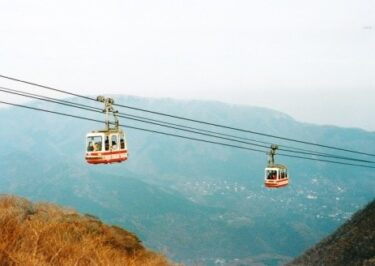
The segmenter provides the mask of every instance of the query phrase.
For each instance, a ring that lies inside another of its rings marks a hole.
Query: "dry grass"
[[[0,265],[31,265],[74,265],[78,266],[89,265],[123,265],[134,266],[138,265],[151,266],[173,265],[162,255],[146,250],[135,235],[118,227],[106,225],[93,217],[80,215],[73,210],[65,209],[52,204],[42,203],[34,204],[24,199],[12,196],[0,196]]]

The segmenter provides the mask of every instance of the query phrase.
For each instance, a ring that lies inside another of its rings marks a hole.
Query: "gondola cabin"
[[[278,145],[276,145],[272,144],[268,153],[269,158],[267,167],[265,169],[265,187],[272,188],[278,188],[283,187],[288,185],[289,181],[289,179],[288,170],[286,166],[279,164],[275,164],[275,158],[276,152],[278,148]]]
[[[288,185],[289,181],[288,171],[286,166],[282,165],[280,165],[274,164],[276,165],[269,166],[265,168],[265,186],[269,188],[278,188],[283,187]]]
[[[117,162],[118,163],[122,162],[128,159],[128,152],[126,139],[124,133],[120,127],[119,122],[118,115],[118,111],[114,110],[113,105],[115,101],[111,98],[106,98],[103,96],[98,96],[97,101],[104,103],[105,107],[103,111],[105,114],[105,130],[92,131],[86,135],[86,153],[85,158],[88,164],[108,164]],[[109,115],[112,114],[114,118],[114,122],[110,122]]]
[[[93,164],[106,164],[125,161],[128,157],[127,145],[125,136],[122,130],[103,130],[101,131],[92,131],[86,135],[86,154],[85,158],[88,163]]]

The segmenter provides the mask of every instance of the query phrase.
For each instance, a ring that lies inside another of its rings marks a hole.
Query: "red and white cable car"
[[[276,156],[276,151],[279,147],[276,145],[271,145],[271,149],[269,153],[268,152],[269,158],[268,165],[265,169],[265,186],[269,188],[278,188],[283,187],[288,185],[289,181],[289,179],[288,170],[286,166],[279,164],[275,164],[274,159],[275,154]]]
[[[105,108],[103,111],[106,115],[106,119],[105,121],[106,127],[104,130],[92,131],[86,135],[86,154],[85,158],[88,163],[93,164],[105,164],[126,161],[128,158],[128,154],[126,138],[124,132],[119,127],[118,112],[113,109],[114,100],[110,98],[106,98],[102,96],[98,96],[97,100],[105,104]],[[109,113],[113,114],[115,122],[110,124],[109,118]],[[114,128],[109,125],[114,123]]]

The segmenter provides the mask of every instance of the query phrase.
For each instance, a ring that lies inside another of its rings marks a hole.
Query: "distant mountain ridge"
[[[332,234],[307,251],[301,256],[286,265],[286,266],[321,265],[341,266],[342,265],[361,265],[366,266],[375,265],[375,199],[363,209],[355,213],[345,224],[340,227]]]
[[[260,265],[276,265],[287,262],[333,231],[375,195],[375,178],[372,169],[339,166],[321,162],[305,161],[277,156],[275,161],[288,165],[291,175],[291,184],[287,187],[278,191],[265,189],[263,185],[264,168],[267,162],[267,153],[257,153],[163,136],[125,128],[129,144],[129,160],[124,164],[89,166],[84,160],[85,133],[105,125],[17,108],[0,109],[0,120],[2,124],[0,147],[0,193],[15,194],[39,201],[47,201],[73,207],[83,213],[91,213],[106,222],[126,228],[137,234],[147,247],[157,250],[162,250],[175,261],[181,261],[189,265],[201,264],[206,265],[230,265],[234,263],[251,261]],[[152,99],[124,96],[114,96],[117,103],[283,136],[375,153],[375,134],[358,129],[350,129],[301,123],[279,112],[257,107],[229,105],[217,102],[184,101],[169,99]],[[51,110],[75,114],[102,120],[104,115],[34,101],[32,105]],[[135,122],[128,119],[121,119],[121,124],[154,129],[162,131],[183,134],[177,131]],[[140,115],[180,123],[176,120],[119,108],[120,113]],[[265,141],[262,137],[216,129],[213,130]],[[70,98],[73,102],[96,105],[81,99]],[[288,143],[267,139],[280,145]],[[197,126],[191,122],[184,125]],[[214,128],[199,126],[210,130]]]

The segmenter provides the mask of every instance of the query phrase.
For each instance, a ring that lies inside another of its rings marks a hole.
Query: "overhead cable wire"
[[[234,148],[257,152],[264,153],[267,151],[252,148],[235,145],[203,139],[190,137],[187,136],[170,133],[149,129],[137,127],[126,125],[120,125],[120,126],[131,129],[139,130],[151,133],[153,133],[180,138],[196,141],[213,144]],[[12,106],[38,111],[59,115],[68,117],[100,123],[104,123],[104,121],[76,115],[59,112],[45,109],[7,102],[5,101],[0,101],[0,103]],[[353,166],[367,168],[375,168],[375,166],[364,165],[360,164],[347,163],[343,162],[329,160],[325,160],[301,156],[293,155],[278,153],[279,156],[309,160],[337,164],[349,166]]]
[[[261,145],[256,143],[243,141],[231,138],[217,136],[212,134],[226,135],[233,137],[233,136],[210,131],[207,131],[214,134],[203,133],[198,131],[188,129],[178,128],[183,126],[178,125],[158,120],[154,120],[148,121],[149,119],[145,118],[141,119],[137,116],[119,114],[119,118],[120,117],[139,122],[151,124],[164,127],[191,133],[225,140],[239,143],[268,149],[270,146]],[[66,100],[62,100],[50,97],[24,92],[21,91],[3,87],[0,86],[0,91],[7,93],[49,102],[80,109],[99,113],[103,113],[102,109],[78,103],[71,102]],[[375,163],[375,161],[366,160],[336,155],[312,152],[297,151],[292,149],[279,148],[279,150],[284,151],[291,153],[297,153],[305,155],[310,155],[344,160],[360,162],[371,163]],[[192,128],[198,130],[200,129]]]
[[[244,144],[251,145],[264,148],[270,148],[267,146],[261,145],[254,143],[243,141],[239,141],[235,139],[219,137],[211,134],[207,134],[199,132],[192,130],[187,130],[180,128],[174,126],[182,127],[186,127],[179,125],[162,121],[145,118],[141,119],[143,117],[129,115],[127,114],[125,115],[119,114],[120,117],[139,122],[151,124],[183,131],[196,134],[232,141]],[[0,91],[21,96],[31,98],[63,105],[67,106],[95,112],[102,113],[102,109],[78,103],[71,102],[66,100],[62,100],[54,98],[20,91],[3,87],[0,87]],[[279,148],[279,150],[293,153],[297,153],[307,155],[311,155],[345,160],[362,162],[371,163],[375,163],[374,161],[365,160],[337,155],[316,152],[307,150],[306,152],[302,149],[297,149],[292,147],[291,149]],[[225,135],[225,136],[236,137],[231,135],[223,134],[211,131],[202,130],[200,131],[206,132],[210,132],[214,134]],[[167,124],[167,125],[162,124],[153,122],[155,121]],[[201,129],[194,128],[193,129],[199,130]],[[167,126],[169,125],[175,125],[173,126]]]
[[[0,91],[21,96],[49,102],[53,102],[55,103],[78,108],[81,107],[84,109],[89,111],[102,112],[102,109],[95,107],[60,99],[49,97],[43,95],[35,94],[31,93],[0,86]],[[196,130],[207,133],[210,133],[223,136],[230,137],[241,140],[252,141],[263,144],[272,145],[272,143],[257,140],[218,132],[213,131],[194,127],[172,123],[160,120],[129,114],[128,113],[125,115],[119,114],[120,117],[127,118],[133,118],[142,119],[153,122],[162,123],[166,125],[175,126],[182,128]],[[314,155],[324,154],[325,155],[331,155],[329,154],[323,153],[304,149],[287,146],[282,146],[290,149],[309,152],[314,153]]]
[[[119,125],[119,126],[131,129],[139,130],[154,133],[182,138],[192,140],[204,142],[214,144],[237,148],[240,149],[248,150],[265,153],[266,151],[235,145],[224,143],[211,141],[203,139],[195,138],[190,137],[171,133],[163,132],[155,130],[136,127],[128,125]],[[87,117],[59,112],[42,108],[35,107],[12,103],[0,100],[0,103],[12,106],[38,111],[69,117],[74,118],[90,121],[104,124],[104,121]],[[109,122],[113,125],[115,123]]]
[[[338,150],[358,154],[369,156],[375,156],[375,154],[357,151],[350,149],[333,146],[322,144],[301,140],[286,137],[278,136],[261,132],[224,125],[205,121],[193,119],[185,117],[154,111],[127,105],[119,104],[112,104],[115,106],[121,107],[153,114],[187,121],[191,122],[198,123],[221,128],[232,130],[240,132],[253,134],[267,137],[279,139],[287,141],[294,142],[307,145],[316,146],[329,149]],[[0,74],[0,77],[6,79],[27,84],[66,94],[73,96],[79,97],[87,100],[96,101],[96,99],[91,97],[86,96],[75,93],[60,89],[20,79],[3,75]]]

